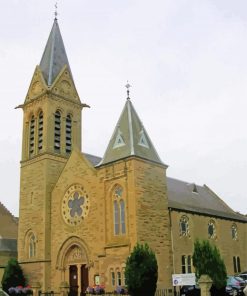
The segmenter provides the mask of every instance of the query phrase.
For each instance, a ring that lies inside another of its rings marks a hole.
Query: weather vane
[[[127,80],[127,84],[125,86],[127,89],[127,99],[130,99],[129,95],[130,91],[131,90],[129,90],[131,86]]]
[[[58,13],[57,10],[58,6],[56,1],[55,6],[55,10],[54,14],[55,16],[55,20],[57,20]]]

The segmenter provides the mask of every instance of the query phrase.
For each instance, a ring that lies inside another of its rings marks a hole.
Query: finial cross
[[[54,6],[55,6],[55,10],[54,14],[55,16],[55,20],[57,20],[57,18],[58,14],[57,9],[58,8],[57,1]]]
[[[127,89],[127,99],[130,99],[129,95],[130,91],[131,90],[129,90],[131,86],[127,80],[127,84],[125,86]]]

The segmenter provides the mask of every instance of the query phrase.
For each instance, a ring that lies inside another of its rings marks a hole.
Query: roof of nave
[[[190,183],[167,177],[168,197],[168,206],[174,209],[212,216],[225,218],[239,220],[247,222],[247,218],[245,216],[234,211],[218,196],[206,185],[202,186],[197,185],[193,183]]]
[[[97,156],[92,155],[87,153],[83,153],[86,158],[90,161],[93,166],[94,166],[98,165],[102,158]]]
[[[129,97],[128,97],[122,112],[116,126],[107,148],[100,165],[112,162],[130,156],[135,156],[149,160],[158,163],[163,164],[156,150],[135,109]]]
[[[224,218],[240,221],[247,222],[247,217],[234,211],[219,197],[206,185],[202,186],[168,177],[167,176],[168,199],[168,207],[176,210],[190,212],[205,215]],[[95,166],[101,161],[101,157],[94,156],[86,153],[84,154],[91,163]]]
[[[63,41],[57,20],[55,17],[54,21],[48,40],[39,65],[45,80],[48,86],[52,85],[52,84],[57,76],[63,68],[66,65],[72,77],[72,75],[69,64]]]

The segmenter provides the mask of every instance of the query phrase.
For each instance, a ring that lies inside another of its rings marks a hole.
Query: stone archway
[[[88,253],[88,249],[86,245],[80,238],[76,237],[72,237],[65,242],[59,251],[57,261],[57,268],[61,270],[62,274],[63,281],[68,283],[70,287],[69,294],[71,296],[78,296],[85,295],[86,288],[88,287],[88,274],[89,264]]]

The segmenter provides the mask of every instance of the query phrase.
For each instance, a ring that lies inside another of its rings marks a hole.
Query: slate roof
[[[83,153],[84,155],[92,164],[94,166],[98,165],[102,158],[100,157],[95,156],[90,154],[84,153]]]
[[[130,156],[136,156],[158,163],[163,164],[142,123],[132,103],[129,98],[128,98],[121,114],[107,148],[100,165],[112,162]]]
[[[247,222],[247,217],[238,213],[234,211],[221,199],[206,185],[200,186],[171,178],[167,177],[168,199],[168,206],[174,209],[196,213],[201,214],[238,220]]]
[[[48,86],[51,86],[57,76],[65,65],[67,65],[67,66],[72,78],[72,75],[69,64],[62,37],[60,31],[57,19],[55,19],[48,39],[44,52],[39,65],[42,72],[44,78]]]
[[[200,186],[194,183],[190,183],[172,178],[167,177],[168,201],[168,207],[172,209],[182,211],[205,215],[229,219],[233,220],[240,221],[247,223],[247,218],[246,216],[236,212],[232,209],[206,185]],[[88,160],[95,166],[101,161],[101,158],[99,157],[84,153]]]

